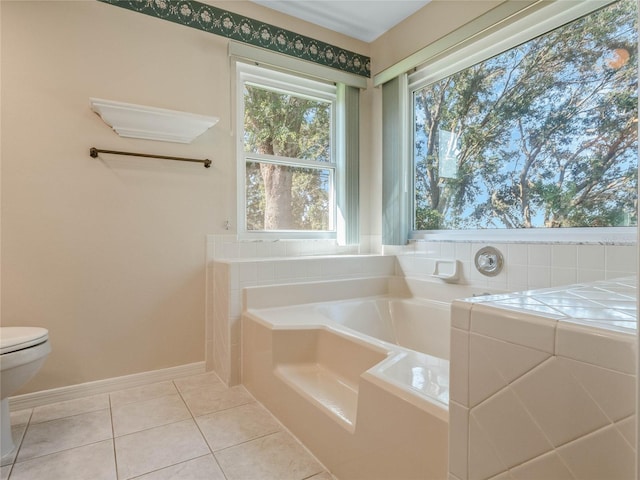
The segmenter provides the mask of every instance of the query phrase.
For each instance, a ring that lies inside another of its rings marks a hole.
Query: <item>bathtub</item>
[[[245,290],[242,323],[242,382],[260,401],[315,454],[338,479],[398,480],[407,479],[445,479],[447,475],[449,379],[449,359],[450,300],[472,295],[465,287],[449,287],[417,281],[408,285],[406,279],[390,277],[250,288]]]
[[[385,297],[332,302],[328,302],[313,306],[317,313],[326,317],[331,321],[355,331],[380,340],[443,359],[449,359],[450,319],[450,303],[439,301],[423,299]]]

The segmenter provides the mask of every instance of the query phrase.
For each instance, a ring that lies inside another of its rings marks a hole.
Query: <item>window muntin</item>
[[[636,225],[637,155],[637,34],[635,2],[624,0],[440,80],[413,88],[414,230],[610,226]]]
[[[304,235],[335,238],[335,128],[336,90],[335,86],[257,67],[240,65],[242,137],[242,165],[241,172],[243,196],[242,231],[253,234],[276,233],[282,237]]]

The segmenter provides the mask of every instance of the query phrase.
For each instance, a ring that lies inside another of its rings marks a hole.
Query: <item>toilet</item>
[[[8,403],[9,397],[30,380],[37,372],[52,349],[48,340],[48,329],[36,327],[0,327],[0,450],[2,458],[12,453],[15,447],[11,434],[11,426]]]

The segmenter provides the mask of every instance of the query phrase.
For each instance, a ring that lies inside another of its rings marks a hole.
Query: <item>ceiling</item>
[[[306,21],[366,42],[371,42],[391,28],[427,4],[431,0],[252,0],[253,2]]]

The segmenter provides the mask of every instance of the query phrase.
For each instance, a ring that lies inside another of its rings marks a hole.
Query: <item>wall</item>
[[[231,79],[226,39],[99,2],[1,2],[2,66],[2,244],[2,325],[40,325],[49,329],[53,350],[40,373],[20,394],[40,390],[196,362],[204,361],[206,235],[229,233],[222,228],[226,219],[235,219],[235,160],[233,155]],[[189,145],[120,138],[89,109],[89,96],[219,116],[219,123]],[[213,4],[368,55],[367,45],[244,2],[218,2]],[[207,170],[197,164],[105,155],[96,160],[87,155],[90,147],[212,159],[213,167]]]
[[[505,0],[459,0],[453,2],[449,0],[433,0],[424,7],[385,33],[371,44],[372,70],[374,75],[391,66],[483,14],[502,3]]]
[[[636,245],[565,244],[473,242],[429,242],[415,241],[406,246],[384,246],[384,253],[397,255],[398,274],[416,278],[427,276],[434,272],[434,259],[457,259],[460,267],[459,283],[503,291],[519,291],[560,286],[626,277],[636,274],[638,250]],[[476,252],[487,245],[497,248],[503,256],[504,264],[500,273],[492,277],[485,276],[475,268],[474,261]]]

